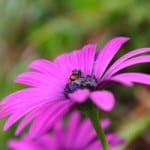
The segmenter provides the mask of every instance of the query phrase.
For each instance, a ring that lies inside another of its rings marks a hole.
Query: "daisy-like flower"
[[[145,73],[132,72],[120,73],[121,70],[135,64],[144,63],[150,62],[150,55],[147,53],[150,52],[150,48],[142,48],[131,51],[124,55],[114,62],[112,64],[112,60],[122,45],[128,41],[129,39],[125,37],[116,37],[108,42],[100,51],[96,51],[96,45],[85,45],[82,49],[61,55],[52,61],[41,59],[33,61],[29,67],[30,71],[17,76],[15,82],[27,85],[30,87],[8,95],[1,103],[0,110],[0,118],[9,117],[6,122],[4,126],[4,132],[17,121],[23,117],[16,131],[16,135],[27,125],[32,121],[30,128],[30,134],[34,135],[41,134],[48,131],[51,126],[65,114],[74,106],[82,104],[90,101],[99,108],[105,111],[111,111],[113,107],[115,102],[113,94],[105,89],[105,84],[113,81],[121,83],[127,86],[132,86],[134,82],[143,84],[150,85],[150,75],[144,74]]]
[[[84,119],[85,120],[81,119],[81,115],[77,112],[73,112],[70,117],[67,124],[64,124],[64,123],[60,121],[55,128],[53,133],[44,135],[35,139],[31,138],[29,135],[25,135],[20,139],[19,140],[13,139],[8,142],[8,145],[10,149],[17,150],[102,150],[102,147],[96,135],[96,133],[92,126],[92,125],[88,118]],[[124,140],[116,135],[116,134],[112,132],[113,133],[108,133],[106,134],[106,138],[111,148],[118,146],[121,144],[123,144]],[[110,123],[109,119],[103,119],[100,123],[104,130],[108,127]]]

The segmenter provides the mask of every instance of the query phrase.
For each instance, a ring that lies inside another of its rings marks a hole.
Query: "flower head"
[[[132,65],[150,62],[150,55],[147,53],[150,52],[150,48],[142,48],[131,51],[121,57],[110,65],[115,55],[119,50],[121,46],[129,40],[128,38],[124,37],[116,37],[108,42],[100,51],[96,52],[96,45],[85,45],[82,49],[78,50],[58,56],[54,61],[50,61],[41,59],[33,61],[29,67],[30,71],[17,76],[15,82],[27,85],[30,87],[11,94],[6,97],[2,102],[0,108],[0,117],[9,117],[4,126],[4,130],[6,130],[11,126],[18,120],[24,116],[16,131],[17,135],[26,125],[32,121],[30,131],[33,135],[42,133],[47,132],[51,126],[74,106],[85,102],[91,100],[96,106],[105,111],[110,111],[113,107],[115,102],[113,94],[105,89],[105,84],[113,81],[121,83],[127,86],[132,86],[134,82],[139,83],[150,85],[150,76],[145,74],[136,72],[118,73],[123,69]]]
[[[73,112],[70,117],[67,124],[64,124],[64,123],[60,121],[55,128],[53,133],[44,135],[35,139],[32,138],[28,135],[24,135],[21,139],[17,140],[14,139],[9,141],[8,146],[14,150],[102,150],[102,147],[97,137],[96,138],[96,133],[92,126],[90,122],[87,118],[83,120],[81,118],[80,114],[77,112]],[[118,146],[124,142],[124,140],[116,135],[115,133],[109,133],[105,135],[111,148],[114,147]],[[101,122],[103,129],[107,128],[111,122],[107,119],[103,119]]]

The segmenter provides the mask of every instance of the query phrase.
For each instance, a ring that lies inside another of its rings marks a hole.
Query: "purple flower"
[[[4,99],[1,104],[0,109],[0,118],[9,117],[4,126],[4,130],[6,130],[22,117],[24,117],[16,131],[16,135],[27,125],[32,121],[30,129],[30,133],[33,135],[42,133],[47,132],[53,124],[68,112],[73,106],[78,105],[85,102],[90,100],[101,109],[105,111],[111,111],[113,107],[115,102],[113,94],[105,89],[105,84],[113,81],[121,83],[127,86],[132,86],[134,82],[139,83],[150,85],[150,76],[142,73],[134,72],[120,73],[121,70],[135,64],[144,63],[150,62],[150,55],[147,53],[150,52],[150,48],[142,48],[131,51],[121,57],[110,65],[115,55],[119,50],[122,45],[130,39],[123,37],[116,37],[108,42],[98,53],[96,50],[96,45],[88,45],[84,46],[81,50],[76,50],[70,53],[68,53],[58,56],[54,61],[50,61],[41,59],[33,61],[29,67],[30,71],[17,76],[15,82],[23,84],[30,86],[30,87],[16,92],[11,94]]]
[[[87,118],[83,120],[78,112],[73,112],[75,113],[72,113],[69,119],[67,124],[65,124],[61,122],[59,122],[55,128],[53,133],[44,135],[35,139],[31,138],[29,135],[25,135],[20,139],[18,140],[14,139],[9,141],[8,144],[9,148],[13,149],[14,150],[102,150],[102,147],[98,140],[96,136],[96,133],[92,126],[91,122]],[[124,140],[116,135],[115,133],[109,133],[105,135],[111,148],[118,146],[121,144],[123,144]],[[109,126],[110,122],[108,119],[103,119],[101,122],[101,126],[105,129]]]

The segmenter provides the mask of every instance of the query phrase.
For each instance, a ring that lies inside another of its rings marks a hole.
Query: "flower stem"
[[[92,112],[88,114],[88,116],[90,119],[94,128],[95,128],[97,135],[99,139],[100,140],[104,150],[109,150],[109,146],[105,137],[105,135],[101,126],[100,123],[98,115],[98,111],[96,112],[97,111],[93,112]]]
[[[94,127],[97,134],[98,138],[99,139],[101,144],[102,144],[103,150],[109,150],[109,146],[105,137],[105,135],[100,123],[99,118],[99,112],[96,106],[92,104],[88,105],[90,104],[85,104],[83,107],[83,105],[79,107],[80,111],[82,111],[90,120],[93,126]]]

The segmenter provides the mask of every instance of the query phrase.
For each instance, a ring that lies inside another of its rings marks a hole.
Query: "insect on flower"
[[[73,70],[71,75],[69,79],[69,83],[70,83],[81,77],[81,71],[76,69],[74,70]]]
[[[123,44],[127,42],[130,39],[126,37],[117,37],[107,42],[105,46],[98,51],[95,44],[89,44],[78,50],[74,50],[73,52],[63,54],[57,57],[51,61],[43,59],[39,59],[32,62],[29,66],[29,71],[21,74],[16,77],[15,82],[29,86],[29,87],[15,92],[7,96],[1,101],[0,106],[0,118],[8,117],[8,118],[4,126],[4,132],[9,128],[16,122],[20,119],[23,118],[17,127],[16,134],[19,134],[27,125],[31,123],[30,130],[30,134],[35,135],[40,135],[48,131],[55,123],[58,120],[66,114],[70,110],[78,105],[81,105],[89,101],[100,109],[104,111],[110,111],[114,108],[115,100],[114,96],[103,84],[105,83],[110,84],[111,81],[115,82],[120,83],[130,88],[135,83],[150,85],[150,75],[148,74],[137,72],[129,72],[121,71],[126,68],[137,64],[146,63],[150,62],[150,47],[136,49],[129,52],[125,54],[116,60],[112,61],[114,57],[117,53]]]

